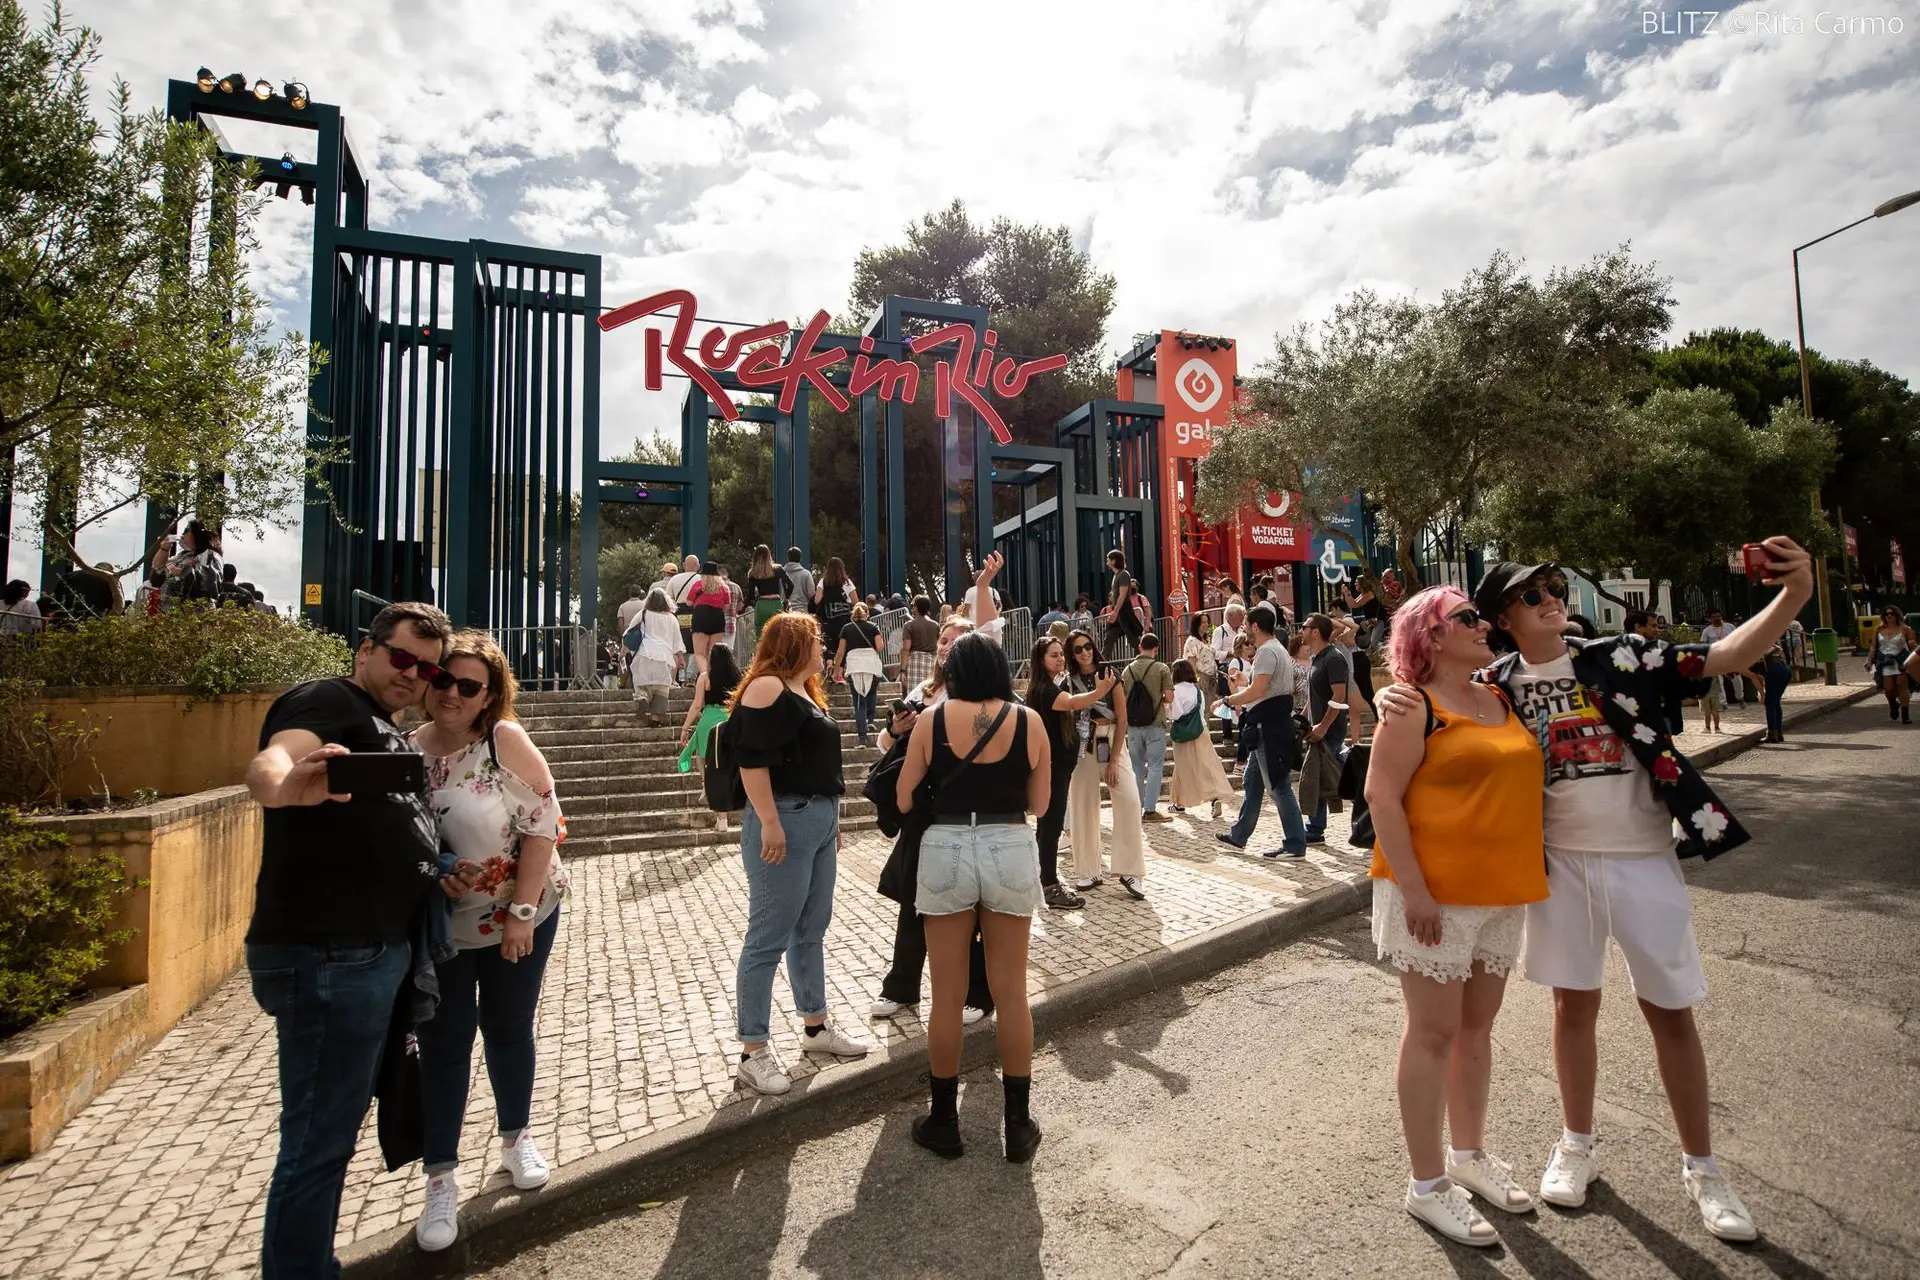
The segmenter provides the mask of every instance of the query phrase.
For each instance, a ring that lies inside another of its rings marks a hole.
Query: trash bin
[[[1814,657],[1817,664],[1837,663],[1839,659],[1839,644],[1837,632],[1830,628],[1817,628],[1812,632]]]
[[[1875,644],[1880,624],[1878,615],[1858,615],[1856,619],[1857,625],[1857,647],[1862,650],[1871,651]]]

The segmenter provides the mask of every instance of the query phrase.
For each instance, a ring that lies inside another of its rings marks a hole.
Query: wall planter
[[[61,1127],[118,1077],[149,1044],[147,990],[144,986],[115,991],[102,991],[61,1015],[0,1042],[0,1161],[22,1159],[46,1147]]]
[[[258,749],[258,736],[268,708],[287,685],[253,685],[211,698],[192,698],[184,686],[95,687],[47,690],[33,705],[55,719],[101,730],[91,745],[91,762],[84,757],[66,770],[61,786],[66,796],[98,795],[103,780],[114,797],[126,797],[145,787],[165,796],[183,795],[242,783],[246,766]]]

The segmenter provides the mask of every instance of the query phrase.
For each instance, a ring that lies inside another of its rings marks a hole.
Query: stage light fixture
[[[218,86],[221,91],[228,94],[236,94],[244,91],[247,83],[244,73],[230,73],[219,81]]]
[[[274,95],[273,86],[264,77],[254,83],[252,91],[254,97],[261,102],[270,100]]]
[[[1220,341],[1221,348],[1227,350],[1231,350],[1233,345],[1231,341],[1223,338]]]
[[[647,500],[649,493],[648,489],[644,485],[640,485],[635,487],[634,494],[635,500],[643,502]]]
[[[281,182],[275,185],[275,194],[277,198],[285,199],[289,196],[291,188],[291,184],[285,182]]]
[[[196,73],[196,85],[202,93],[212,93],[216,84],[216,78],[209,68],[201,66]]]
[[[296,162],[290,151],[284,152],[279,162],[279,166],[282,171],[291,173],[296,169]]]
[[[303,203],[308,206],[314,205],[315,201],[314,187],[310,184],[301,187]]]
[[[287,82],[283,87],[283,94],[291,108],[295,110],[305,110],[310,100],[307,88],[302,82]]]
[[[1210,352],[1219,350],[1219,345],[1217,341],[1213,339],[1208,339],[1206,345]]]

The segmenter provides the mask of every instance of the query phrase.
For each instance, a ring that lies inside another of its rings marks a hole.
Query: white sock
[[[1444,1176],[1427,1180],[1415,1179],[1410,1179],[1412,1189],[1414,1194],[1421,1196],[1431,1195],[1440,1184],[1447,1180]]]
[[[1449,1148],[1449,1155],[1451,1163],[1457,1165],[1467,1164],[1479,1158],[1482,1153],[1480,1149],[1465,1149]]]
[[[1563,1142],[1566,1146],[1577,1148],[1583,1151],[1590,1152],[1595,1144],[1595,1136],[1590,1133],[1577,1133],[1571,1129],[1563,1129]]]
[[[1712,1155],[1697,1157],[1683,1153],[1683,1169],[1690,1172],[1699,1172],[1718,1175],[1722,1172],[1716,1158]]]

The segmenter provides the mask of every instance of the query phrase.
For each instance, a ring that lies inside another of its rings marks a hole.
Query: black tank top
[[[935,814],[990,813],[1021,813],[1027,810],[1027,783],[1032,771],[1026,747],[1026,721],[1017,704],[1009,704],[1015,725],[1012,742],[1004,758],[988,763],[977,759],[952,781],[939,787],[934,806]],[[948,745],[944,715],[948,703],[936,710],[932,749],[931,774],[936,779],[943,778],[959,765],[961,758]]]

